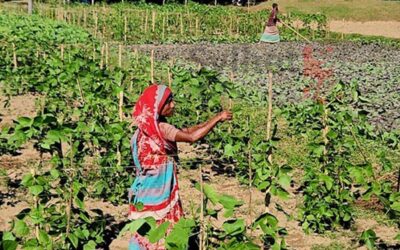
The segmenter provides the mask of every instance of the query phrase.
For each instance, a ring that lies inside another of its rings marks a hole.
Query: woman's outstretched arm
[[[206,122],[190,128],[184,129],[178,132],[177,133],[175,137],[175,141],[180,142],[186,142],[193,143],[201,139],[207,135],[216,125],[217,123],[222,121],[231,120],[232,118],[232,113],[228,111],[223,111],[212,118]]]

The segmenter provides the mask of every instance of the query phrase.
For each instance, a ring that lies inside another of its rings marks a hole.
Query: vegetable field
[[[285,13],[283,20],[293,23],[301,21],[298,31],[315,41],[312,45],[299,42],[300,37],[288,29],[281,29],[283,42],[274,45],[256,44],[268,12],[248,12],[230,7],[209,7],[196,4],[163,6],[119,4],[87,7],[73,4],[64,8],[37,4],[34,15],[28,16],[17,10],[0,12],[0,171],[1,249],[127,249],[130,235],[136,232],[146,236],[153,243],[162,241],[167,249],[398,249],[400,245],[400,50],[396,41],[388,44],[365,38],[358,42],[336,42],[337,35],[326,30],[326,17],[318,14]],[[131,221],[127,219],[128,206],[127,191],[135,177],[130,141],[135,128],[132,124],[131,112],[137,98],[151,82],[162,82],[173,89],[177,112],[168,121],[180,129],[204,121],[223,109],[233,111],[234,120],[220,125],[202,141],[193,145],[180,144],[179,182],[185,216],[166,234],[168,223],[157,225],[153,217]]]

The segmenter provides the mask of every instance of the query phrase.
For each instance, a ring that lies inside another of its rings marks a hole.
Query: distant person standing
[[[278,5],[277,3],[273,3],[272,8],[272,10],[267,23],[263,34],[260,40],[260,42],[262,42],[275,43],[280,41],[279,31],[276,25],[280,21],[277,16],[278,14]]]

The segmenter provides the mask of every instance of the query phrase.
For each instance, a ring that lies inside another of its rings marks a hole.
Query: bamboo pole
[[[201,250],[205,250],[205,240],[204,220],[204,199],[203,182],[202,171],[202,167],[201,163],[199,169],[200,175],[200,198],[200,230],[199,249]]]
[[[184,32],[183,21],[183,14],[181,14],[180,17],[180,33],[182,37]]]
[[[119,116],[121,123],[123,120],[123,101],[124,93],[121,89],[121,92],[119,94]],[[122,67],[122,48],[123,50],[121,43],[119,46],[119,55],[118,64],[121,69]],[[122,81],[120,85],[121,87],[122,85]]]
[[[324,143],[324,156],[326,156],[328,152],[327,149],[327,148],[329,141],[327,137],[327,135],[329,131],[329,127],[327,123],[328,121],[328,111],[325,106],[325,104],[324,103],[324,108],[323,121],[322,121],[324,128],[323,126],[322,135]],[[324,160],[325,162],[325,159]]]
[[[17,58],[16,51],[16,47],[15,43],[12,43],[13,51],[13,61],[14,69],[15,71],[18,67]]]
[[[109,64],[109,49],[108,42],[105,42],[105,67],[107,68]]]
[[[166,19],[164,15],[163,17],[162,30],[162,40],[166,39],[165,38],[165,23]]]
[[[86,27],[87,27],[87,16],[86,9],[84,9],[83,18],[83,26]]]
[[[167,71],[168,77],[168,85],[171,90],[172,86],[172,75],[170,67],[168,67],[168,73]]]
[[[60,45],[61,55],[61,60],[64,61],[64,44],[62,44]]]
[[[95,37],[97,37],[98,25],[98,14],[99,13],[95,12],[95,19],[94,17],[95,21],[94,34]]]
[[[248,212],[249,220],[250,226],[252,222],[252,190],[251,192],[252,186],[252,175],[253,177],[252,170],[252,159],[251,142],[249,138],[248,145],[248,161],[249,167],[248,171],[249,177],[249,183],[248,187],[249,195],[249,208]],[[248,127],[249,129],[250,120],[249,122],[250,117],[248,117]],[[252,237],[252,233],[253,231],[251,227],[250,237]]]
[[[39,238],[39,226],[36,222],[35,224],[35,235],[38,240]],[[37,196],[32,197],[34,198],[35,209],[37,209],[39,205],[38,198]],[[35,168],[32,168],[31,171],[31,173],[34,178],[36,177],[36,173]]]
[[[229,106],[228,107],[229,111],[232,111],[233,103],[232,105],[232,100],[233,99],[229,98]],[[229,122],[228,133],[231,134],[232,128],[232,124],[233,123]]]
[[[100,63],[100,69],[103,69],[104,61],[104,46],[105,48],[104,43],[101,48]]]
[[[97,60],[96,59],[96,47],[93,43],[93,61]]]
[[[124,19],[124,41],[126,44],[127,40],[127,35],[128,29],[127,16],[125,16]]]
[[[66,210],[67,220],[66,233],[66,237],[68,237],[69,236],[71,223],[70,222],[71,218],[71,214],[73,195],[73,188],[72,181],[74,177],[73,176],[74,173],[72,173],[72,176],[70,180],[69,197]],[[73,171],[73,145],[71,135],[70,138],[70,167]]]
[[[233,32],[232,33],[233,23],[233,19],[231,15],[230,18],[229,31],[229,35],[232,36]]]
[[[308,42],[311,43],[311,41],[299,33],[298,30],[293,29],[291,26],[282,21],[280,22],[291,30],[296,33],[297,37],[301,37],[302,38]],[[298,25],[296,25],[296,29],[298,29]]]
[[[151,64],[151,83],[154,83],[154,50],[151,50],[151,56],[150,60]]]
[[[197,38],[199,34],[199,19],[200,18],[196,17],[195,30],[195,34]]]
[[[272,72],[269,72],[269,79],[268,98],[268,108],[267,127],[267,139],[270,140],[272,139],[271,129],[272,119],[272,86],[273,82],[272,77]],[[272,153],[270,152],[268,156],[268,160],[272,165]]]
[[[83,94],[83,92],[81,84],[79,80],[79,78],[77,78],[77,84],[80,92],[80,96],[83,104],[85,104],[85,100]]]
[[[152,13],[152,30],[153,34],[155,31],[156,17],[156,13],[154,10]]]
[[[145,21],[144,26],[144,33],[147,34],[148,19],[148,13],[146,9]]]

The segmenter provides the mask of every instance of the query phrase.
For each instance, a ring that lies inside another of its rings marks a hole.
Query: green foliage
[[[366,245],[368,249],[376,249],[376,245],[375,245],[377,238],[376,234],[372,229],[368,229],[368,230],[363,231],[361,235],[360,242],[361,244]]]
[[[107,40],[125,42],[129,44],[167,43],[197,43],[206,41],[216,43],[233,43],[258,42],[263,31],[270,11],[247,12],[240,9],[221,6],[211,6],[198,4],[192,2],[186,6],[179,4],[156,5],[148,4],[116,4],[101,8],[80,6],[71,6],[68,10],[64,10],[63,20],[78,26],[83,25],[95,34],[99,34]],[[326,16],[322,14],[308,14],[293,12],[290,17],[281,15],[280,19],[288,23],[299,21],[305,24],[299,32],[314,39],[320,39],[325,37],[327,20]],[[56,8],[43,7],[37,9],[36,13],[44,17],[59,18]],[[280,31],[283,40],[298,40],[299,38],[296,34],[285,26],[281,26]],[[315,31],[311,28],[314,23],[317,25]],[[83,14],[92,10],[92,15]]]

